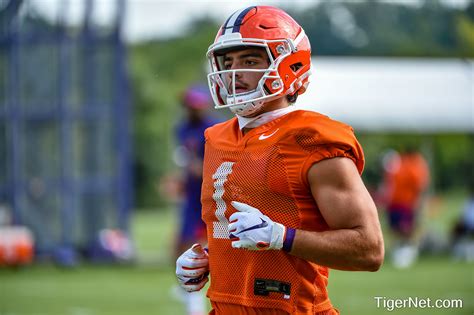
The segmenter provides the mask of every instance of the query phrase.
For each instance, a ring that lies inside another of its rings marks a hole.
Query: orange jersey
[[[409,154],[401,154],[400,157],[393,162],[394,166],[386,175],[386,183],[388,190],[387,202],[391,205],[400,205],[412,209],[417,206],[420,196],[427,187],[429,183],[429,169],[427,163],[421,154],[417,153],[413,153]]]
[[[314,231],[324,231],[329,229],[312,196],[307,177],[308,170],[315,163],[324,159],[336,157],[346,157],[352,159],[361,173],[364,162],[362,150],[354,135],[351,127],[314,112],[297,110],[251,130],[243,136],[236,118],[209,128],[205,132],[206,144],[203,170],[202,203],[202,215],[207,227],[211,284],[207,295],[213,303],[236,304],[253,308],[274,308],[293,314],[313,314],[332,310],[332,306],[327,294],[328,268],[296,257],[281,251],[253,251],[232,248],[228,230],[229,216],[236,211],[229,202],[238,201],[251,205],[275,221],[292,228]],[[262,290],[262,283],[277,290]]]

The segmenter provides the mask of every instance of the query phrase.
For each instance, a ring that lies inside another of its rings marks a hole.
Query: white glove
[[[228,227],[233,248],[243,248],[251,250],[268,250],[272,249],[277,250],[282,249],[286,231],[286,227],[279,223],[274,222],[268,217],[261,213],[259,210],[244,203],[233,201],[230,203],[238,212],[233,213],[229,218],[230,223]]]
[[[209,269],[209,262],[207,253],[200,244],[195,244],[179,257],[176,262],[176,273],[180,286],[188,292],[198,291],[202,289],[208,281]]]

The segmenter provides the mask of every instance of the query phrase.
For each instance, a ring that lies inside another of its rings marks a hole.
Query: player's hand
[[[230,202],[238,212],[233,213],[229,219],[230,223],[228,227],[233,248],[244,248],[250,250],[268,250],[272,249],[277,250],[282,249],[286,231],[286,227],[279,223],[273,221],[268,217],[263,214],[257,209],[247,204],[234,201]]]
[[[180,286],[188,292],[198,291],[202,289],[208,281],[209,269],[209,262],[207,253],[200,244],[195,244],[179,257],[176,262],[176,273]]]

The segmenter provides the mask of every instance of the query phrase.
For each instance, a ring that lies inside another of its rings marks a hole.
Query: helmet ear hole
[[[293,72],[294,73],[296,74],[297,73],[299,69],[303,67],[303,64],[300,62],[293,64],[290,66],[290,68]]]

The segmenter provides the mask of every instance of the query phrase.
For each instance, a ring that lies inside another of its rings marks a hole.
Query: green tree
[[[157,40],[138,44],[131,47],[130,58],[130,67],[132,78],[134,113],[134,153],[136,186],[136,199],[138,207],[148,207],[163,204],[156,189],[161,177],[174,167],[171,158],[174,142],[174,126],[180,113],[179,96],[190,82],[205,80],[203,73],[207,48],[213,37],[217,26],[206,20],[200,20],[193,23],[190,27],[191,31],[185,36],[166,40]]]

